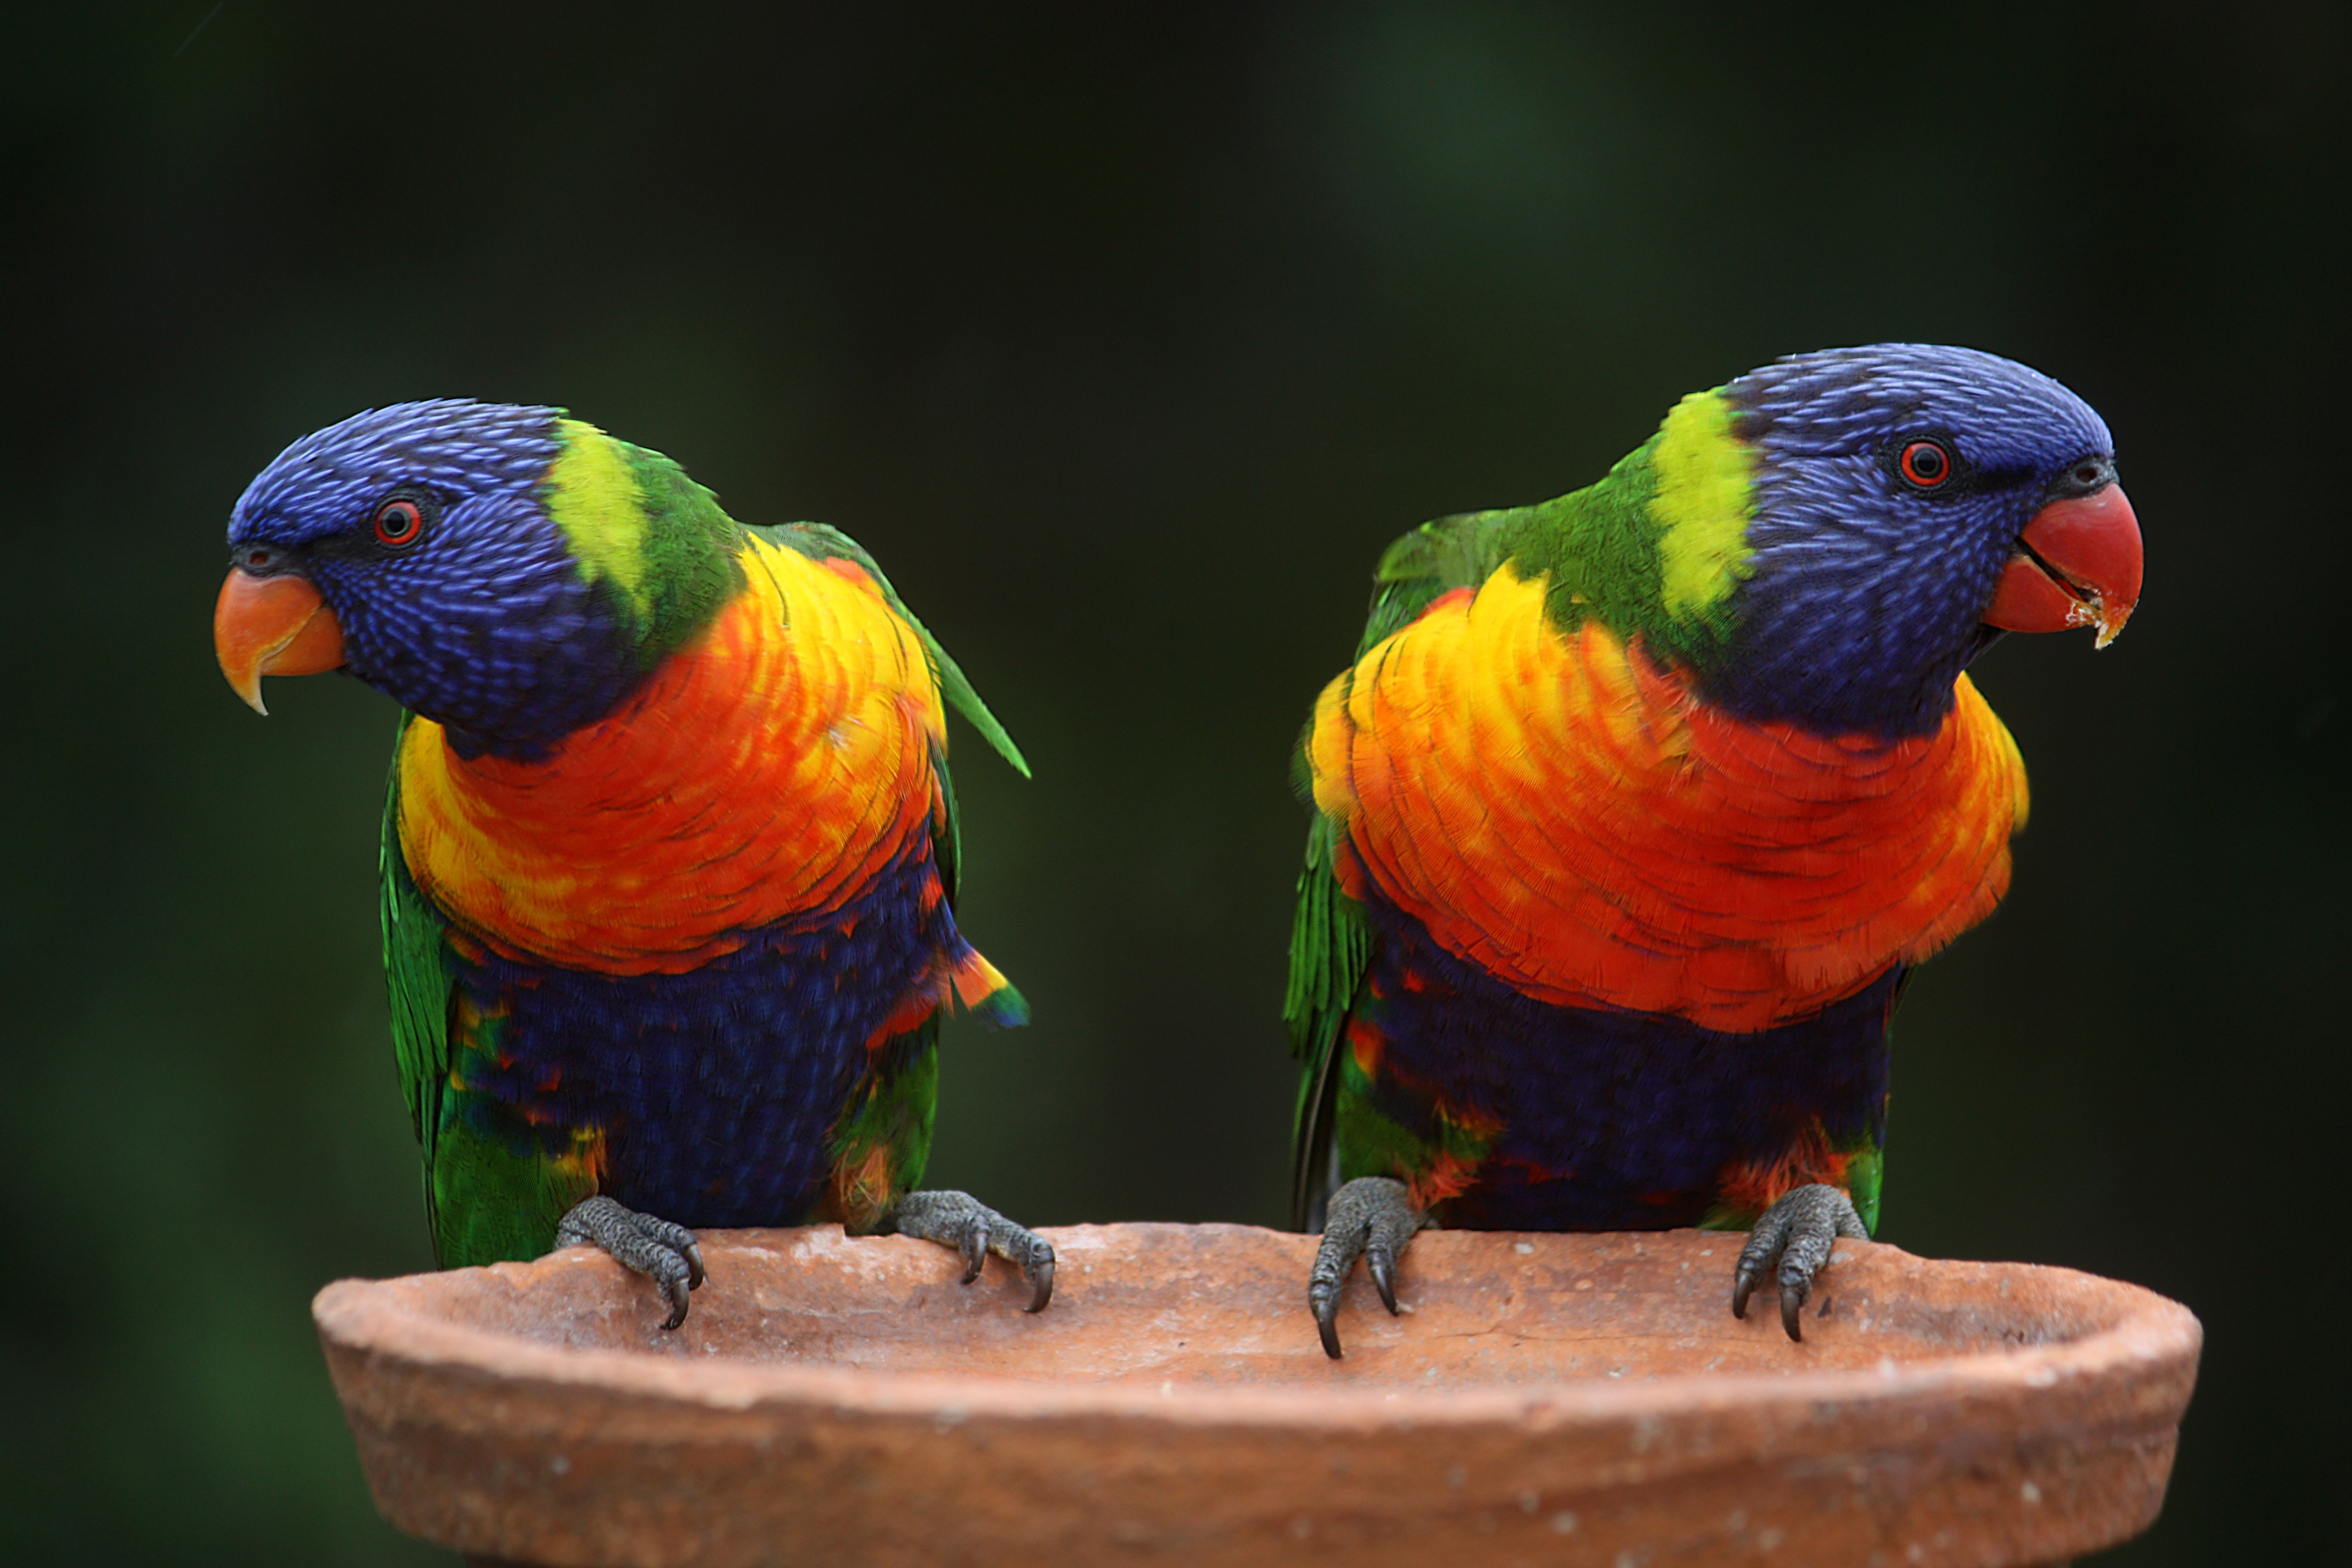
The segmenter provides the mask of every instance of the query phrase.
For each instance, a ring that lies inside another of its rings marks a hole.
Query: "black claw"
[[[1324,1351],[1329,1359],[1342,1359],[1343,1352],[1335,1324],[1341,1284],[1363,1245],[1360,1227],[1349,1225],[1343,1217],[1328,1225],[1310,1273],[1308,1301]]]
[[[1336,1328],[1338,1292],[1335,1289],[1318,1297],[1310,1287],[1310,1306],[1316,1320],[1322,1346],[1328,1357],[1333,1360],[1343,1359],[1343,1352]]]
[[[1805,1296],[1802,1288],[1792,1289],[1784,1284],[1780,1293],[1780,1319],[1787,1335],[1792,1342],[1802,1342],[1801,1314]]]
[[[1756,1285],[1760,1282],[1763,1270],[1754,1267],[1747,1257],[1743,1256],[1737,1268],[1731,1300],[1731,1309],[1735,1318],[1744,1320],[1748,1300]]]
[[[1349,1237],[1343,1231],[1327,1228],[1309,1276],[1308,1302],[1324,1352],[1331,1360],[1342,1359],[1343,1352],[1335,1324],[1341,1282],[1353,1261]]]
[[[1381,1299],[1391,1316],[1400,1315],[1401,1310],[1395,1293],[1393,1281],[1394,1265],[1393,1258],[1387,1247],[1376,1241],[1368,1247],[1365,1259],[1367,1269]]]
[[[1024,1272],[1033,1285],[1033,1298],[1024,1310],[1032,1313],[1042,1312],[1051,1301],[1055,1281],[1055,1258],[1048,1244],[1042,1258],[1034,1258]]]
[[[960,1250],[966,1266],[961,1283],[970,1285],[981,1278],[989,1250],[990,1228],[985,1216],[975,1215],[963,1225],[960,1240]]]

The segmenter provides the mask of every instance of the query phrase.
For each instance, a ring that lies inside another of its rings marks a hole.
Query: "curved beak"
[[[2057,500],[2042,507],[2021,532],[1982,619],[1989,625],[2015,631],[2043,632],[2092,625],[2097,628],[2096,647],[2104,648],[2118,635],[2136,606],[2141,590],[2143,572],[2142,538],[2133,510],[2119,485],[2110,483],[2092,494]]]
[[[227,575],[216,602],[214,627],[216,655],[222,670],[233,690],[258,713],[268,713],[259,691],[262,676],[317,673],[339,668],[344,663],[341,627],[311,583],[291,574],[257,577],[234,568]]]

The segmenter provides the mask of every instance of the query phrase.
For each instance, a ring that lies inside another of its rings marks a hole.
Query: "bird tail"
[[[957,998],[966,1008],[979,1012],[999,1026],[1011,1027],[1025,1025],[1030,1019],[1030,1009],[1023,994],[977,950],[966,946],[950,975]]]

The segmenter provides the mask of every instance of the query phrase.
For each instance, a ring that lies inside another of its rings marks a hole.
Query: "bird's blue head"
[[[215,616],[216,647],[232,685],[258,710],[260,676],[344,668],[413,711],[444,724],[459,752],[537,757],[568,732],[613,710],[681,633],[677,585],[696,590],[698,626],[716,599],[728,522],[709,497],[661,456],[625,445],[551,408],[435,399],[362,413],[294,442],[253,481],[234,509],[227,532],[232,565]]]
[[[1958,672],[2004,629],[2042,631],[2095,625],[2101,647],[2118,631],[2139,597],[2141,563],[2138,527],[2116,481],[2112,438],[2098,415],[2058,382],[2016,363],[1978,351],[1933,345],[1885,344],[1793,355],[1735,379],[1712,395],[1746,471],[1745,525],[1723,558],[1724,642],[1699,668],[1707,698],[1754,720],[1792,720],[1817,730],[1906,735],[1932,731],[1950,708]]]

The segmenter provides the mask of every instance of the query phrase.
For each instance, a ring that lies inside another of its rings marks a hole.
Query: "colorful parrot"
[[[1296,1224],[1323,1233],[1307,1294],[1327,1352],[1337,1358],[1339,1287],[1360,1255],[1392,1313],[1396,1258],[1419,1228],[1615,1230],[1697,1226],[1753,1231],[1733,1270],[1732,1312],[1774,1275],[1789,1337],[1835,1240],[1875,1228],[1888,1089],[1888,1020],[1911,969],[1991,911],[2005,891],[2028,792],[2017,747],[1963,670],[2004,632],[2095,626],[2102,647],[2119,632],[2141,592],[2142,543],[2101,418],[2063,385],[2021,364],[1963,348],[1891,344],[1794,355],[1680,401],[1652,437],[1591,487],[1532,506],[1429,521],[1387,550],[1355,662],[1323,690],[1299,749],[1299,782],[1316,807],[1297,905],[1286,1016],[1303,1069],[1293,1174]]]
[[[959,1192],[918,1190],[932,1135],[940,1022],[952,997],[1007,1025],[1025,1021],[1025,1004],[956,927],[958,812],[946,765],[943,696],[1025,777],[1018,749],[864,550],[833,528],[740,526],[674,462],[551,409],[444,399],[365,412],[296,442],[256,479],[234,509],[214,631],[223,673],[257,711],[262,677],[345,668],[403,706],[381,838],[381,911],[395,1051],[423,1159],[426,1215],[443,1267],[536,1258],[561,1245],[592,1243],[656,1283],[677,1328],[704,1272],[693,1229],[837,1220],[854,1233],[894,1230],[958,1247],[971,1279],[992,1251],[1022,1268],[1041,1310],[1054,1285],[1051,1244]]]

